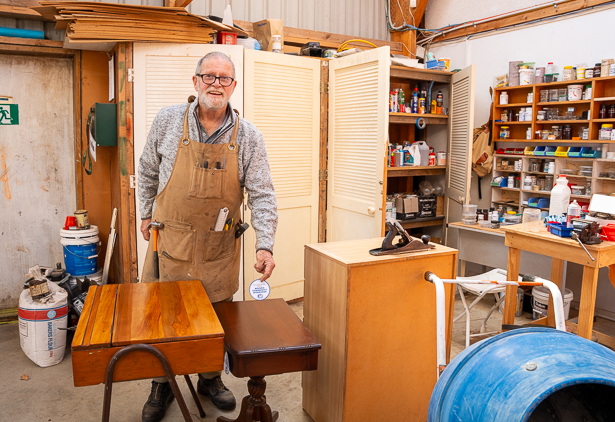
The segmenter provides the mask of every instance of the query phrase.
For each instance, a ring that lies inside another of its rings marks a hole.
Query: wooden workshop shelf
[[[586,104],[590,104],[592,100],[578,100],[574,101],[560,101],[540,102],[535,105],[542,106],[555,106],[560,105],[564,106],[565,105]]]
[[[446,171],[446,166],[404,166],[402,167],[387,167],[387,177],[396,177],[417,176],[440,175],[444,175]]]
[[[399,113],[389,112],[389,124],[415,124],[417,120],[421,118],[425,119],[427,124],[437,124],[444,125],[448,124],[448,115],[428,114],[404,113]]]
[[[510,103],[512,104],[498,105],[494,107],[498,108],[502,108],[521,107],[525,107],[532,106],[532,103]]]
[[[433,217],[421,218],[406,220],[398,220],[402,226],[406,229],[418,228],[423,227],[433,226],[437,226],[442,224],[445,217],[444,215]]]

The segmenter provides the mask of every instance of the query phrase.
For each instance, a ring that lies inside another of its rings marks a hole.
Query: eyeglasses
[[[233,82],[234,78],[229,77],[225,76],[217,76],[206,74],[196,74],[196,75],[201,77],[201,79],[205,84],[212,85],[215,83],[216,79],[218,80],[221,86],[226,87],[230,86]]]

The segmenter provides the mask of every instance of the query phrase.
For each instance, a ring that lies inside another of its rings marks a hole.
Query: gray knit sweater
[[[273,251],[274,239],[278,220],[276,199],[263,137],[260,131],[253,124],[240,117],[237,140],[239,151],[238,156],[240,185],[246,189],[248,196],[248,205],[252,212],[251,224],[256,234],[256,249]],[[163,190],[171,175],[178,147],[178,143],[183,131],[183,119],[188,103],[163,108],[156,116],[152,124],[144,150],[139,163],[138,194],[142,219],[151,218],[155,205],[154,197]],[[234,113],[228,113],[224,124],[210,136],[205,133],[204,129],[196,117],[197,100],[191,104],[188,120],[189,126],[189,135],[192,140],[217,144],[230,142],[233,126],[236,118]]]

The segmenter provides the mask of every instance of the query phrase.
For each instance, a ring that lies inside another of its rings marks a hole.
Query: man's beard
[[[199,104],[203,106],[207,109],[214,110],[219,110],[227,106],[228,100],[224,91],[213,88],[209,88],[203,92],[199,96]],[[223,94],[218,97],[207,96],[207,92],[219,92]]]

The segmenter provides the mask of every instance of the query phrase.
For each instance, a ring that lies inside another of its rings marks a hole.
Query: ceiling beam
[[[391,20],[396,27],[404,24],[412,25],[418,27],[424,15],[428,0],[417,0],[417,7],[410,8],[410,0],[389,0]],[[392,41],[400,42],[405,46],[403,54],[407,56],[413,56],[416,52],[416,30],[408,30],[406,31],[391,31],[391,37]]]
[[[434,39],[433,43],[448,41],[456,38],[465,37],[475,34],[509,27],[520,24],[528,23],[580,10],[607,3],[610,3],[614,0],[571,0],[555,5],[551,4],[544,7],[523,13],[524,12],[483,23],[478,23],[474,26],[470,26],[449,32]]]

